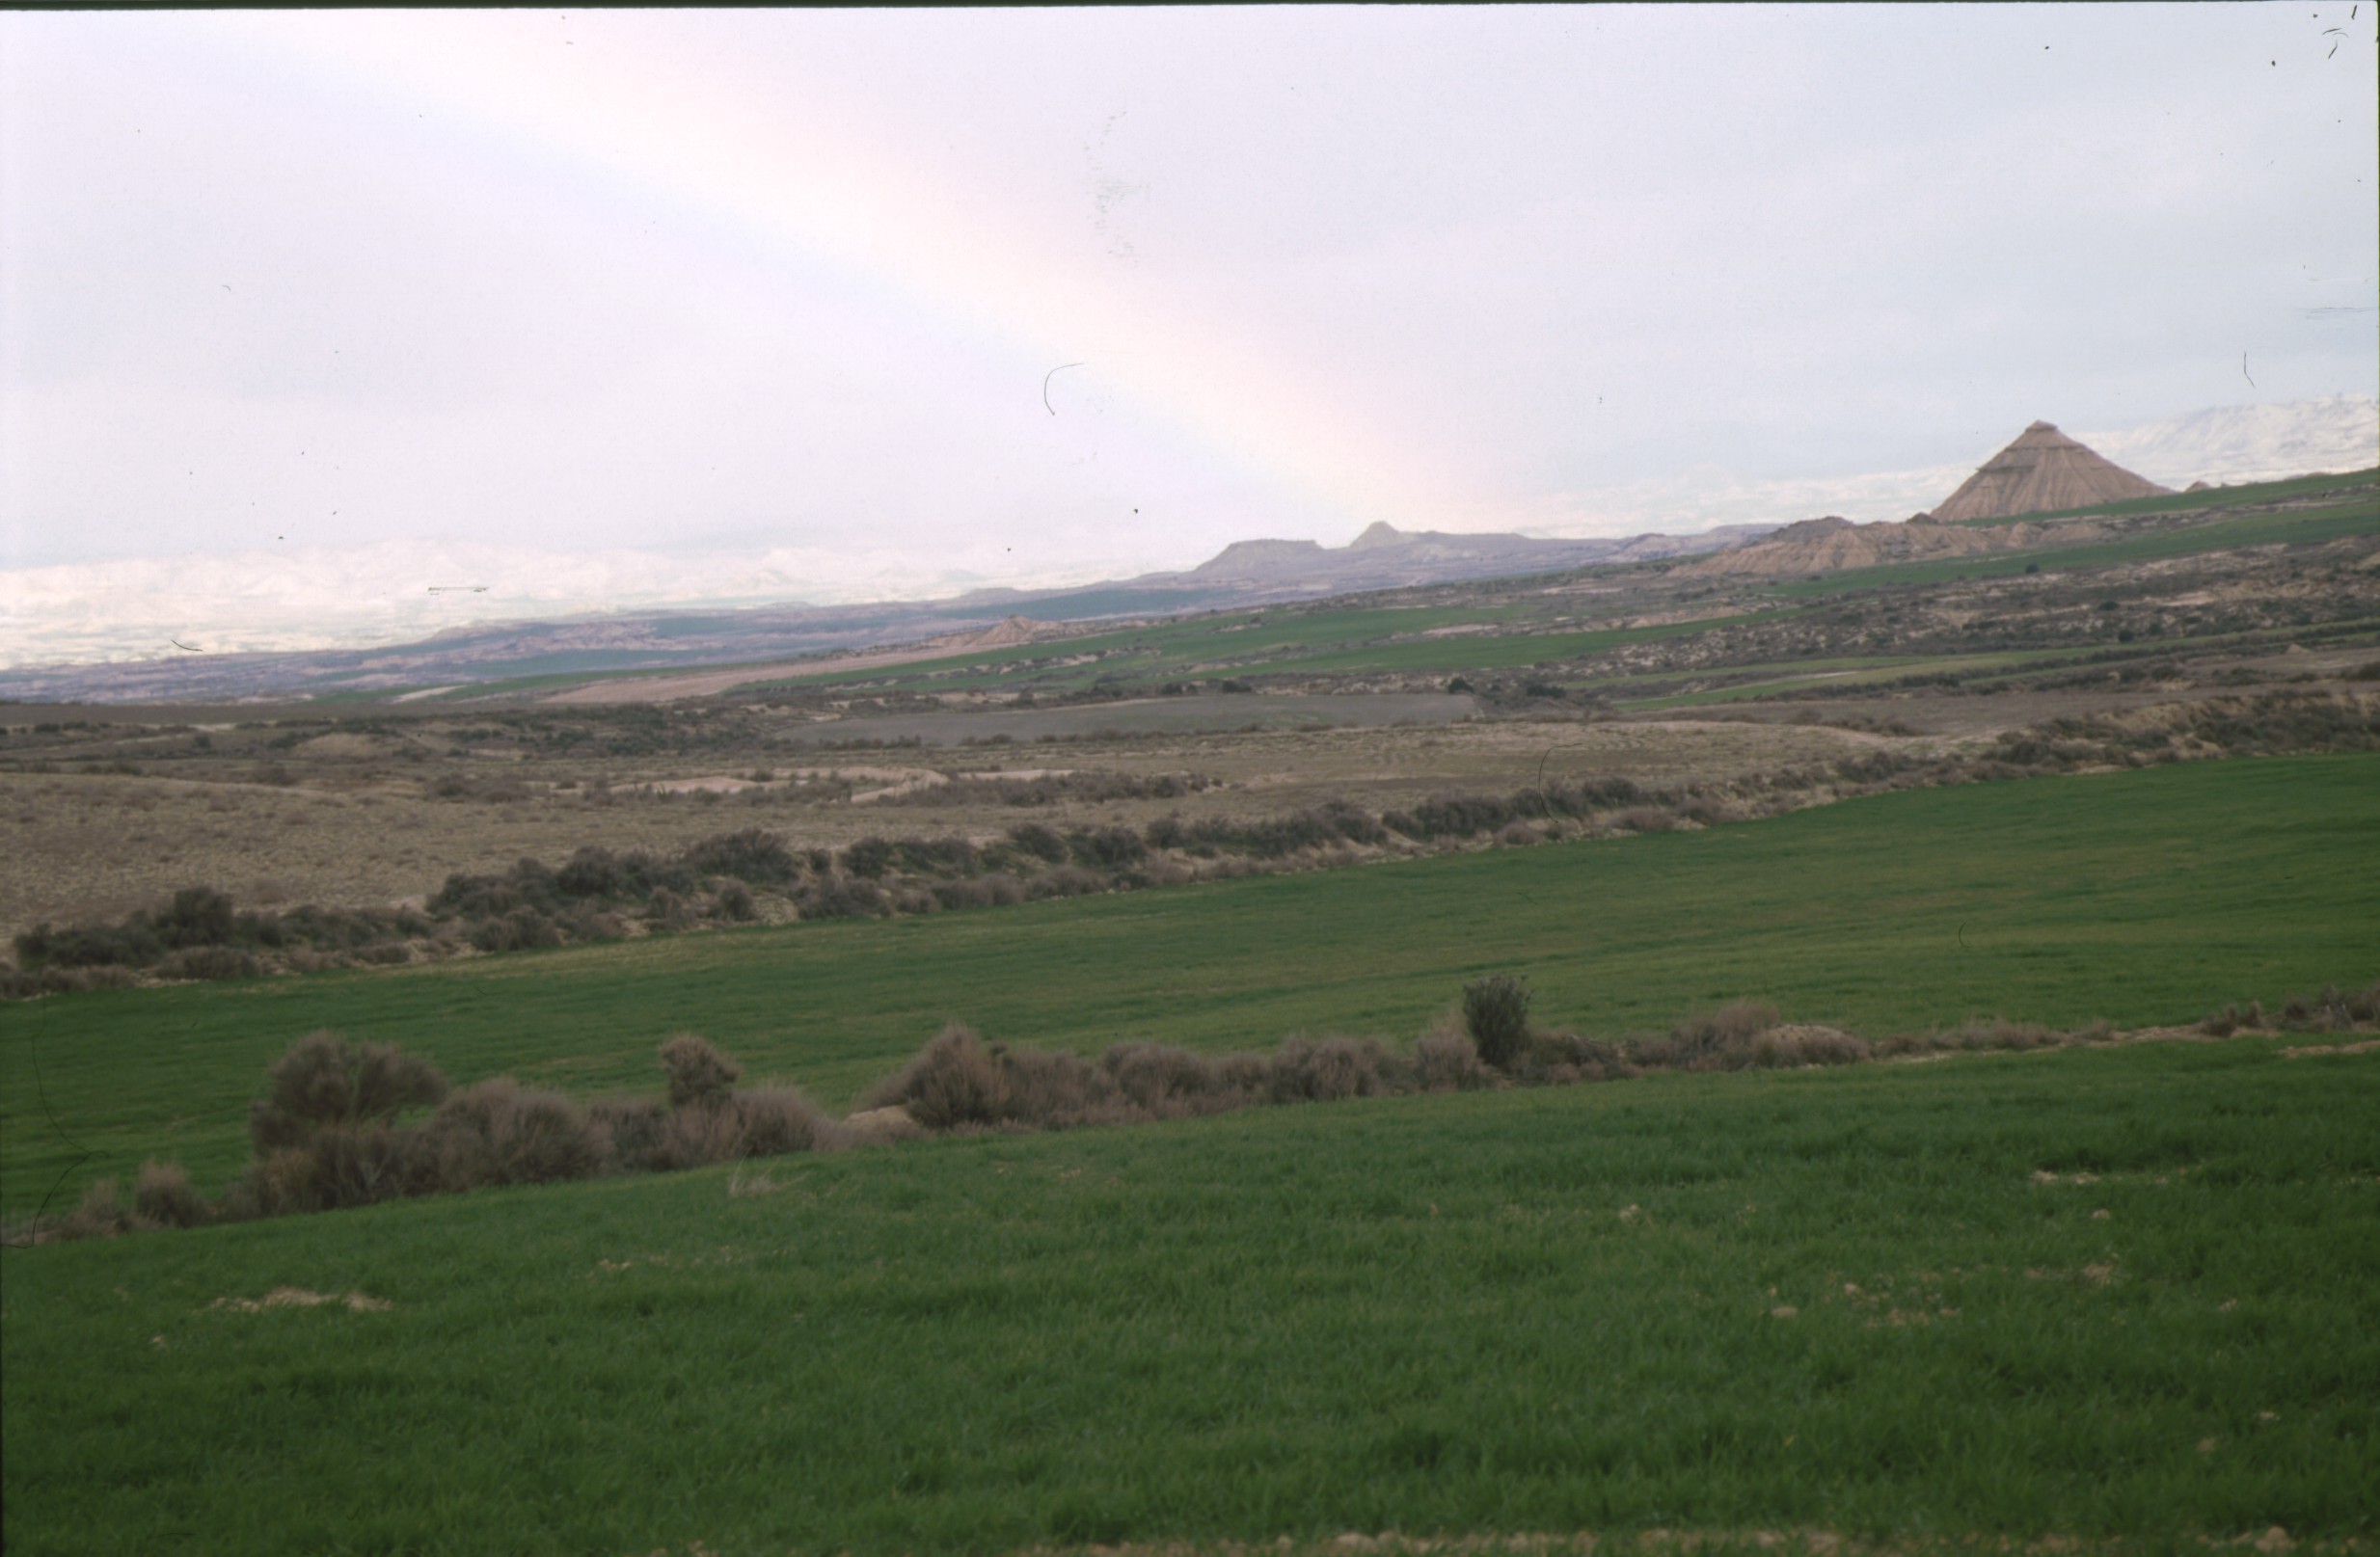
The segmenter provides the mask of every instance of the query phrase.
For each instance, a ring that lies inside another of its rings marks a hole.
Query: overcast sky
[[[2038,416],[2073,429],[2123,427],[2204,407],[2375,390],[2375,10],[2304,0],[2281,5],[1791,7],[0,14],[0,568],[333,549],[429,537],[548,552],[670,549],[789,556],[895,584],[1184,565],[1258,533],[1343,543],[1366,523],[1590,534],[1646,527],[1597,497],[1634,483],[1790,480],[1978,463]]]

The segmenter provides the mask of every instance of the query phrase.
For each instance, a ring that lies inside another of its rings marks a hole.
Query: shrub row
[[[667,1098],[607,1097],[583,1105],[561,1092],[529,1087],[502,1075],[455,1091],[428,1061],[387,1044],[353,1044],[335,1034],[317,1032],[301,1039],[267,1070],[265,1094],[250,1106],[251,1165],[215,1202],[199,1194],[178,1165],[145,1164],[127,1207],[111,1182],[102,1181],[48,1235],[71,1237],[311,1212],[495,1186],[565,1181],[613,1173],[657,1171],[845,1146],[851,1135],[792,1087],[739,1088],[740,1067],[701,1038],[682,1034],[661,1046]]]
[[[94,1184],[72,1214],[20,1230],[38,1242],[339,1208],[408,1196],[679,1168],[930,1135],[1076,1128],[1196,1117],[1248,1108],[1490,1087],[1607,1082],[1657,1070],[1717,1071],[1851,1064],[1880,1057],[1975,1050],[2027,1050],[2114,1037],[2104,1022],[2070,1033],[1998,1019],[1870,1042],[1830,1027],[1785,1023],[1770,1004],[1741,1003],[1685,1019],[1668,1033],[1614,1042],[1531,1024],[1526,980],[1495,973],[1466,984],[1459,1011],[1405,1049],[1369,1038],[1290,1036],[1273,1052],[1209,1056],[1152,1042],[1118,1043],[1096,1058],[1008,1047],[954,1023],[864,1097],[862,1112],[836,1122],[792,1087],[740,1088],[741,1067],[699,1036],[680,1034],[661,1045],[666,1095],[577,1100],[500,1076],[456,1092],[429,1062],[388,1044],[356,1045],[328,1033],[309,1034],[274,1063],[249,1115],[253,1161],[217,1202],[205,1199],[176,1164],[145,1163],[127,1206],[112,1180]],[[2283,1025],[2348,1032],[2380,1020],[2380,981],[2357,993],[2288,998]],[[2260,1005],[2210,1015],[2204,1028],[2218,1036],[2264,1025]]]
[[[173,980],[252,977],[275,962],[300,971],[326,963],[401,961],[469,946],[487,953],[608,940],[762,918],[761,892],[806,919],[872,917],[976,908],[1186,880],[1196,872],[1170,854],[1254,870],[1295,856],[1329,861],[1350,846],[1431,846],[1489,836],[1507,846],[1534,844],[1556,819],[1643,834],[1791,808],[1807,797],[2013,778],[2100,765],[2143,765],[2217,753],[2380,749],[2380,697],[2366,693],[2279,691],[2127,715],[2064,719],[2002,736],[1977,755],[1870,751],[1718,786],[1652,791],[1624,778],[1561,780],[1502,794],[1444,796],[1378,815],[1340,800],[1285,817],[1253,819],[1159,818],[1141,829],[1020,823],[985,846],[958,837],[864,838],[839,850],[793,848],[781,836],[756,827],[706,839],[674,855],[586,846],[556,869],[526,858],[504,872],[450,874],[423,910],[297,908],[279,913],[239,912],[225,893],[194,886],[114,926],[56,928],[45,923],[15,937],[19,971],[0,971],[0,998],[27,998],[122,981],[105,970],[139,970]]]
[[[54,928],[45,922],[15,937],[14,945],[21,969],[174,968],[176,978],[222,978],[256,972],[257,962],[254,952],[302,949],[344,953],[404,937],[429,933],[434,926],[426,917],[405,909],[335,909],[308,905],[279,913],[236,912],[232,899],[214,888],[197,886],[181,889],[158,909],[135,911],[117,926]]]
[[[2210,1036],[2223,1037],[2244,1031],[2326,1032],[2353,1031],[2361,1025],[2380,1020],[2380,981],[2360,991],[2342,992],[2336,984],[2328,985],[2317,995],[2291,994],[2285,998],[2278,1012],[2268,1015],[2259,1002],[2250,1002],[2244,1008],[2233,1003],[2203,1019],[2199,1028]]]

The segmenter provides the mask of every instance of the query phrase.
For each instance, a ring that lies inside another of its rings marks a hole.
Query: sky
[[[410,631],[526,601],[870,599],[1179,568],[1259,534],[1342,544],[1367,524],[1589,536],[1804,517],[1881,472],[1963,472],[2041,416],[2072,430],[2131,428],[2199,410],[2380,391],[2377,5],[1797,6],[0,13],[0,661],[154,652],[177,595],[213,648]]]

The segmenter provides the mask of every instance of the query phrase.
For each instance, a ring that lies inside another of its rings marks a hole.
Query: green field
[[[2367,1549],[2380,1515],[2380,1054],[2290,1057],[2254,1037],[1289,1107],[1137,1129],[961,1139],[8,1252],[0,1362],[8,1545],[15,1553],[992,1551],[1126,1540],[1328,1544],[1339,1533],[1815,1529],[1897,1542],[2079,1538],[2162,1552],[2263,1533]],[[1143,1035],[1211,1049],[1268,1046],[1288,1031],[1413,1034],[1479,970],[1527,970],[1545,1016],[1610,1034],[1742,995],[1877,1035],[1988,1012],[2056,1024],[2185,1022],[2223,1001],[2368,980],[2380,966],[2380,755],[2251,760],[1884,795],[1762,822],[906,920],[797,926],[301,980],[93,994],[0,1007],[8,1214],[156,1153],[219,1183],[241,1159],[244,1108],[268,1059],[313,1026],[404,1042],[464,1083],[503,1069],[581,1090],[656,1087],[655,1040],[684,1027],[840,1103],[956,1015],[1010,1040],[1086,1049]],[[365,1295],[388,1306],[239,1308],[281,1287]]]
[[[825,922],[310,978],[109,992],[0,1006],[0,1194],[9,1219],[149,1156],[177,1157],[212,1188],[245,1162],[244,1109],[269,1060],[304,1032],[323,1027],[424,1052],[459,1083],[505,1071],[577,1091],[653,1088],[659,1038],[691,1027],[740,1057],[755,1077],[789,1079],[838,1105],[894,1068],[948,1019],[969,1020],[996,1039],[1089,1051],[1145,1036],[1207,1050],[1267,1048],[1291,1032],[1413,1036],[1479,972],[1517,969],[1534,980],[1540,1015],[1600,1034],[1663,1028],[1691,1008],[1747,997],[1875,1035],[1992,1014],[2071,1028],[2097,1017],[2128,1025],[2191,1021],[2221,1003],[2369,980],[2380,969],[2380,756],[2245,760],[1884,795],[1762,821],[1639,838],[1581,842],[884,922]],[[1547,777],[1568,772],[1556,747]]]
[[[10,1253],[4,1337],[8,1539],[13,1553],[994,1551],[1126,1539],[1326,1543],[1339,1532],[1801,1528],[1892,1537],[2123,1537],[2144,1551],[2264,1532],[2369,1545],[2380,1463],[2380,1056],[2285,1060],[2262,1039],[1273,1109],[1184,1125],[933,1143],[772,1164],[771,1195],[733,1196],[722,1170],[534,1190]],[[219,1308],[284,1285],[385,1301],[386,1310]]]

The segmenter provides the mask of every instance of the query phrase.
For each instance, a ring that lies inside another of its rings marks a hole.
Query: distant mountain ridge
[[[1582,541],[1540,540],[1520,535],[1402,531],[1375,523],[1343,549],[1275,538],[1236,542],[1196,568],[1058,589],[987,588],[950,600],[824,606],[790,604],[723,609],[652,608],[573,619],[483,623],[407,642],[364,648],[192,655],[185,658],[0,670],[0,699],[45,701],[219,701],[474,684],[528,675],[702,668],[943,640],[982,647],[1031,640],[1049,625],[1233,607],[1352,592],[1670,556],[1740,544],[1773,526],[1739,525],[1696,535]]]
[[[1720,550],[1769,533],[1772,524],[1736,524],[1690,535],[1648,534],[1617,539],[1547,539],[1507,532],[1402,531],[1384,522],[1374,522],[1343,548],[1326,548],[1315,542],[1262,539],[1232,543],[1212,558],[1181,575],[1149,575],[1132,582],[1149,586],[1172,577],[1268,588],[1325,589],[1334,592],[1405,586]]]
[[[161,557],[0,571],[1,699],[129,701],[247,698],[477,683],[514,675],[715,665],[898,645],[990,628],[1010,615],[1076,623],[1709,552],[1727,569],[1765,566],[1734,550],[1778,528],[1774,523],[1725,523],[1695,534],[1584,540],[1395,529],[1374,523],[1342,548],[1277,538],[1235,542],[1196,567],[1084,584],[979,587],[954,598],[900,601],[898,590],[1000,575],[971,555],[912,557],[824,555],[786,546],[760,557],[632,552],[553,555],[431,539],[286,556]],[[2232,484],[2380,464],[2380,403],[2365,393],[2293,402],[2211,408],[2122,432],[2082,434],[2091,448],[2156,484]],[[1547,525],[1702,523],[1799,512],[1904,513],[1937,503],[1973,470],[1962,465],[1839,478],[1746,481],[1706,473],[1701,497],[1687,478],[1577,496]],[[1780,535],[1839,559],[1799,558],[1794,565],[1839,566],[1871,547],[1885,558],[1963,543],[1862,525],[1855,536]],[[834,604],[775,604],[826,577],[840,579]],[[65,664],[171,642],[179,658]],[[495,595],[423,594],[423,583],[496,583]],[[633,607],[594,611],[591,602],[623,600]]]

